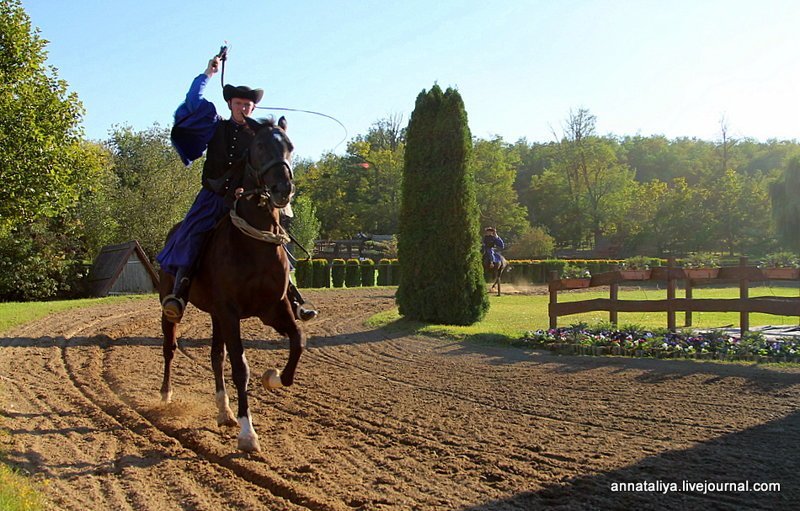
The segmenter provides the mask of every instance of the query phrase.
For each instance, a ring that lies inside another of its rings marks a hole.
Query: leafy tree
[[[558,146],[558,156],[554,163],[539,179],[534,178],[533,186],[538,189],[537,199],[552,201],[556,196],[563,201],[558,204],[564,211],[554,215],[561,227],[567,227],[566,236],[559,234],[558,238],[576,243],[590,238],[596,246],[602,236],[615,231],[614,223],[621,218],[624,208],[621,199],[625,194],[626,188],[633,185],[633,172],[617,160],[615,140],[597,137],[595,133],[595,117],[585,109],[580,109],[576,112],[571,112],[566,124],[563,136]],[[558,187],[557,191],[551,188],[545,190],[542,185],[549,184]],[[553,225],[547,224],[553,232],[558,232]]]
[[[529,227],[512,243],[507,246],[504,255],[509,259],[523,259],[548,258],[552,256],[554,252],[555,245],[553,237],[549,235],[545,229],[541,227]]]
[[[290,223],[290,231],[297,241],[311,253],[313,249],[314,241],[318,239],[321,227],[321,223],[316,215],[316,209],[313,203],[309,197],[304,195],[300,195],[293,201],[293,208],[294,216]],[[300,258],[305,257],[305,253],[297,247],[293,247],[292,252],[295,258]]]
[[[657,253],[657,240],[661,239],[658,232],[654,227],[657,223],[660,205],[668,194],[668,187],[666,183],[656,179],[647,182],[635,184],[627,188],[625,196],[621,199],[624,206],[623,214],[617,222],[617,229],[613,236],[614,243],[621,248],[621,255],[650,254]]]
[[[353,237],[358,232],[389,234],[397,232],[404,151],[405,147],[402,137],[397,139],[384,135],[380,137],[358,137],[348,145],[348,154],[344,156],[328,154],[317,162],[302,165],[302,172],[298,174],[298,188],[310,197],[314,204],[321,223],[321,236],[330,239],[344,239]],[[371,133],[381,132],[386,121],[379,121],[371,129]],[[393,143],[384,143],[387,139]]]
[[[367,177],[362,173],[356,171],[349,160],[330,153],[325,155],[317,162],[306,167],[302,175],[297,178],[297,188],[311,200],[317,210],[317,217],[321,223],[321,237],[329,239],[347,239],[363,229],[355,205],[365,189]]]
[[[113,191],[113,212],[116,224],[115,240],[119,242],[137,239],[145,252],[152,260],[163,247],[168,232],[174,224],[182,220],[199,190],[202,159],[193,163],[189,168],[184,167],[171,145],[168,129],[156,125],[138,132],[129,127],[115,127],[107,144],[112,157],[113,169],[116,179]]]
[[[584,217],[579,205],[570,194],[570,188],[565,174],[555,169],[547,169],[542,174],[533,176],[531,184],[531,194],[534,200],[529,204],[534,217],[552,233],[557,243],[564,245],[579,245],[585,238]]]
[[[769,198],[766,182],[760,174],[745,176],[730,169],[711,184],[708,205],[713,220],[710,238],[716,241],[716,249],[725,250],[731,255],[755,249],[763,253],[769,251],[770,233]]]
[[[535,198],[531,190],[531,183],[534,176],[541,175],[546,169],[551,167],[557,156],[557,144],[552,142],[546,143],[528,143],[526,139],[521,139],[507,149],[513,154],[512,158],[519,161],[513,186],[518,195],[520,204],[527,207],[529,218],[529,222],[534,225],[541,222],[535,216],[531,205]]]
[[[348,153],[354,157],[350,159],[352,168],[364,175],[366,184],[363,195],[359,196],[359,213],[362,227],[359,231],[383,234],[397,233],[400,206],[402,175],[405,147],[405,141],[392,145],[381,147],[360,142],[350,144]]]
[[[520,163],[515,153],[509,150],[500,137],[490,140],[477,139],[474,143],[470,163],[473,168],[477,190],[477,197],[480,213],[480,223],[485,226],[490,225],[496,227],[500,233],[512,239],[518,237],[530,227],[527,221],[527,210],[519,204],[517,194],[513,187],[516,174],[516,169]]]
[[[366,135],[355,137],[354,142],[366,142],[369,151],[386,150],[394,151],[398,149],[400,145],[405,143],[406,129],[402,126],[403,122],[403,118],[402,114],[392,114],[387,117],[378,120],[370,127]]]
[[[37,299],[64,296],[75,291],[75,284],[80,277],[89,254],[84,229],[76,205],[94,189],[104,169],[94,150],[82,142],[80,124],[83,109],[76,95],[68,92],[66,82],[57,78],[55,68],[45,66],[47,41],[42,38],[17,0],[0,0],[0,142],[0,180],[3,184],[0,196],[0,299]]]
[[[772,205],[771,209],[776,228],[777,235],[784,247],[795,252],[800,252],[800,156],[793,156],[787,163],[783,175],[770,186],[769,191]]]
[[[448,88],[444,93],[437,84],[419,94],[408,126],[398,248],[401,276],[397,297],[400,313],[407,317],[423,321],[451,324],[470,324],[480,320],[489,308],[479,250],[479,215],[473,174],[468,164],[471,145],[471,138],[462,99],[456,90]]]
[[[713,225],[712,213],[707,206],[710,192],[704,188],[690,187],[686,179],[682,178],[676,178],[668,189],[662,200],[657,206],[654,223],[652,225],[652,236],[656,246],[658,255],[676,254],[677,255],[709,250]]]

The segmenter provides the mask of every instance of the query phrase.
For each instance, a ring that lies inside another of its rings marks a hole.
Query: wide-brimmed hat
[[[229,84],[224,86],[223,91],[223,97],[226,102],[234,98],[239,98],[251,100],[256,104],[262,99],[264,93],[262,89],[252,89],[246,86],[234,86]]]

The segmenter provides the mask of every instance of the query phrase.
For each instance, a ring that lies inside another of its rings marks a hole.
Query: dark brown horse
[[[501,279],[504,272],[510,270],[510,266],[507,260],[501,254],[497,254],[501,262],[492,264],[490,257],[484,257],[483,264],[485,273],[491,275],[493,283],[490,292],[496,288],[497,288],[497,296],[501,296]]]
[[[305,335],[295,319],[290,301],[286,295],[289,278],[289,263],[283,246],[289,239],[279,223],[279,211],[289,203],[293,193],[292,171],[290,161],[293,147],[285,133],[286,123],[282,117],[276,126],[270,121],[258,130],[247,154],[242,184],[245,192],[234,204],[231,215],[219,222],[206,245],[195,272],[188,301],[212,316],[211,363],[215,381],[218,425],[239,425],[238,448],[247,452],[260,450],[258,437],[253,427],[247,396],[250,372],[240,335],[240,320],[254,316],[289,339],[289,358],[283,371],[271,369],[263,374],[262,382],[269,389],[292,385],[297,365],[305,346]],[[165,364],[161,393],[163,401],[169,402],[172,395],[170,376],[172,362],[177,346],[177,326],[162,315],[163,349]],[[230,407],[223,374],[223,366],[227,350],[238,399],[238,413],[234,416]],[[174,278],[161,271],[160,299],[172,292]]]

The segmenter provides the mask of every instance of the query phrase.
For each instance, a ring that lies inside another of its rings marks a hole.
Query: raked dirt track
[[[703,362],[555,356],[545,352],[463,343],[400,334],[364,327],[363,319],[394,306],[393,289],[374,288],[306,293],[322,311],[322,318],[306,326],[309,340],[294,387],[267,392],[255,377],[251,382],[251,408],[263,451],[248,455],[235,451],[237,428],[217,428],[209,354],[210,320],[193,307],[186,315],[174,368],[175,402],[160,404],[162,364],[159,311],[155,298],[59,313],[4,333],[0,338],[0,424],[9,434],[0,436],[7,461],[39,482],[53,510],[363,510],[706,509],[800,509],[800,370]],[[288,343],[255,320],[243,322],[246,352],[254,376],[285,363]],[[706,483],[750,484],[746,491],[668,491],[670,483],[684,484]],[[622,483],[649,483],[651,491],[618,491]],[[780,482],[780,491],[757,492],[754,484]]]

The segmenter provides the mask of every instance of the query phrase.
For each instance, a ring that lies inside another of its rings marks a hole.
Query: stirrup
[[[309,321],[317,317],[319,313],[313,309],[307,309],[303,307],[300,303],[294,301],[294,310],[295,318],[299,320],[304,322]]]
[[[161,304],[162,306],[162,314],[170,323],[180,323],[185,309],[185,300],[173,294],[168,294],[163,300]]]

